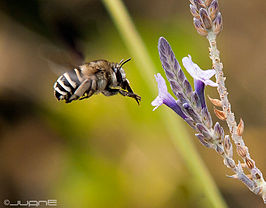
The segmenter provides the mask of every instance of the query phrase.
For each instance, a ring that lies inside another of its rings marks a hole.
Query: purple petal
[[[154,101],[152,101],[151,105],[156,107],[152,110],[155,110],[156,109],[163,104],[164,104],[169,107],[174,111],[181,117],[184,119],[188,118],[187,117],[183,112],[180,107],[177,103],[176,101],[170,93],[168,93],[166,84],[164,78],[158,72],[157,76],[155,75],[156,80],[158,84],[159,95],[158,95]]]
[[[201,105],[202,109],[206,107],[205,97],[204,92],[205,86],[204,82],[203,82],[200,80],[194,80],[194,84],[195,90],[200,100]]]
[[[173,99],[171,99],[165,100],[164,104],[169,107],[181,117],[181,118],[186,119],[187,117],[183,112],[180,107],[174,99],[172,96]]]

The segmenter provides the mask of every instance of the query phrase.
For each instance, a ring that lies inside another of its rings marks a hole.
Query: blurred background
[[[0,204],[4,200],[57,199],[59,207],[150,207],[154,208],[175,207],[200,207],[206,199],[199,189],[194,186],[194,181],[164,128],[158,114],[159,109],[153,113],[150,103],[156,97],[148,90],[146,81],[141,78],[141,73],[145,68],[139,70],[133,60],[124,66],[134,91],[142,97],[141,105],[137,106],[134,100],[120,96],[106,97],[102,95],[94,96],[88,99],[68,104],[57,102],[53,94],[53,84],[63,71],[51,69],[44,58],[45,54],[64,63],[60,58],[64,53],[73,61],[80,58],[83,51],[86,61],[105,59],[116,62],[131,57],[101,1],[97,0],[53,0],[49,1],[39,0],[0,0],[0,168]],[[225,1],[219,0],[224,22],[224,30],[218,39],[218,46],[220,50],[226,76],[226,81],[232,106],[238,122],[241,116],[245,122],[245,130],[244,139],[257,166],[266,174],[265,138],[266,134],[266,96],[265,92],[266,56],[266,4],[265,0],[244,1]],[[197,34],[193,27],[189,7],[189,2],[185,0],[137,0],[133,1],[125,0],[125,4],[134,21],[159,72],[163,73],[160,63],[157,48],[158,37],[164,36],[170,43],[178,60],[190,53],[195,62],[204,69],[210,68],[211,64],[208,58],[208,42]],[[238,181],[225,177],[231,173],[224,165],[217,153],[202,146],[193,136],[193,131],[186,126],[195,144],[229,207],[263,207],[262,199],[252,193]],[[207,93],[212,97],[218,97],[216,90],[207,88]]]

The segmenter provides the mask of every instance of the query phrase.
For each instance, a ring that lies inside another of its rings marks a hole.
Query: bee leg
[[[121,90],[120,94],[124,93],[127,94],[123,96],[126,96],[131,97],[135,99],[138,104],[139,104],[140,100],[141,102],[141,97],[134,93],[129,84],[129,81],[127,80],[122,83],[122,88],[128,90],[126,91]]]
[[[119,93],[119,89],[115,89],[107,88],[103,91],[102,90],[102,94],[104,94],[106,96],[111,96],[115,95]]]
[[[89,95],[88,97],[88,93],[86,96],[79,98],[79,100],[82,100],[90,97]]]
[[[97,84],[96,80],[92,80],[91,88],[87,90],[87,94],[88,92],[87,96],[90,97],[91,96],[96,92],[97,88]]]
[[[97,84],[95,80],[93,80],[92,79],[91,86],[89,89],[88,88],[84,94],[87,95],[78,99],[81,100],[91,97],[96,91],[97,85],[95,84]]]
[[[124,88],[122,89],[125,89],[129,92],[133,93],[133,91],[130,86],[129,83],[130,82],[126,79],[127,80],[123,82],[123,84]]]
[[[80,98],[79,100],[81,100],[91,97],[96,91],[97,85],[96,80],[91,80],[91,84],[90,89],[89,87],[86,91],[85,90],[86,96]]]
[[[92,84],[92,80],[91,79],[88,79],[84,80],[81,84],[76,90],[73,95],[69,98],[68,102],[71,102],[72,100],[76,100],[83,95],[84,95],[84,94],[87,90],[91,88]]]
[[[139,104],[139,103],[141,99],[141,97],[137,95],[132,92],[130,92],[123,90],[119,89],[119,93],[124,96],[131,97],[135,99],[138,104]]]

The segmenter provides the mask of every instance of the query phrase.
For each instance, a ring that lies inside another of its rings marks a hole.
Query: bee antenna
[[[126,63],[130,61],[131,59],[132,58],[128,58],[128,59],[124,61],[124,59],[121,60],[119,64],[121,68],[125,63]]]
[[[120,66],[123,62],[125,60],[123,59],[122,59],[119,63]]]

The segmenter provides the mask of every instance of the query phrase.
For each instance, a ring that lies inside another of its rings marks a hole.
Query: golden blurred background
[[[116,62],[131,56],[128,51],[101,1],[93,0],[53,0],[49,1],[39,0],[1,0],[0,5],[0,166],[0,205],[3,200],[57,199],[59,207],[91,207],[95,208],[114,207],[166,208],[171,207],[204,207],[205,196],[194,185],[195,181],[191,176],[180,155],[167,135],[158,114],[162,107],[153,112],[150,103],[155,98],[147,89],[147,85],[140,75],[145,68],[137,70],[134,59],[125,66],[127,75],[135,92],[143,97],[140,107],[131,99],[120,96],[107,97],[98,95],[82,101],[69,104],[57,102],[53,94],[53,85],[61,71],[52,71],[42,56],[42,48],[49,48],[54,59],[60,51],[70,54],[81,51],[85,53],[86,61],[105,59]],[[266,174],[266,140],[266,92],[265,80],[266,74],[266,4],[265,0],[243,1],[220,1],[220,7],[223,17],[224,29],[218,40],[232,107],[238,121],[242,117],[245,122],[245,130],[244,139],[257,166]],[[193,27],[189,7],[189,0],[145,0],[124,0],[125,4],[134,21],[159,72],[164,73],[160,64],[157,48],[158,37],[164,36],[170,43],[178,60],[190,53],[195,62],[204,69],[211,68],[211,63],[208,57],[208,42],[197,34]],[[229,207],[264,207],[261,198],[252,193],[238,181],[225,177],[232,173],[224,166],[222,160],[215,152],[200,145],[193,135],[193,131],[188,128],[195,144]],[[216,90],[208,88],[207,93],[214,97],[218,96]]]

